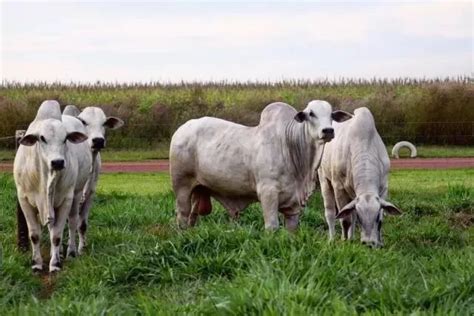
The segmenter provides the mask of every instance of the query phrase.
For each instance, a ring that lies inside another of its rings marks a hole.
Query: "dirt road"
[[[416,158],[412,159],[395,159],[391,160],[391,167],[393,170],[400,169],[440,169],[463,168],[474,168],[474,158]],[[151,161],[131,162],[103,162],[102,173],[118,173],[116,172],[132,173],[161,172],[169,170],[169,160],[155,160]],[[0,172],[12,172],[12,163],[0,163]]]

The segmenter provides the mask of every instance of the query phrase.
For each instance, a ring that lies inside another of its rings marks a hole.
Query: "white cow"
[[[333,240],[335,233],[335,220],[340,218],[343,231],[342,239],[353,239],[356,220],[361,227],[361,242],[376,247],[383,245],[381,233],[381,229],[384,211],[394,215],[402,213],[394,205],[386,201],[388,190],[388,177],[390,162],[386,149],[376,129],[373,117],[369,110],[364,107],[354,110],[354,118],[349,121],[339,124],[334,124],[335,138],[326,146],[318,174],[324,200],[325,214],[329,229],[329,239]]]
[[[248,127],[212,117],[205,117],[188,121],[177,130],[172,138],[170,148],[170,169],[172,184],[176,197],[177,222],[182,227],[193,226],[199,215],[207,215],[212,211],[211,196],[220,202],[234,219],[250,203],[260,201],[263,209],[265,228],[273,230],[279,228],[278,211],[285,215],[285,226],[290,230],[297,229],[300,211],[314,189],[314,182],[325,143],[333,138],[332,120],[343,121],[350,118],[350,114],[340,111],[332,112],[331,105],[324,101],[311,101],[303,112],[298,112],[288,104],[278,102],[268,105],[262,112],[259,125],[255,127]]]
[[[91,172],[93,169],[93,162],[88,143],[86,141],[71,147],[70,150],[71,154],[75,157],[78,162],[78,175],[74,192],[74,199],[68,219],[69,235],[67,254],[68,257],[75,257],[77,253],[76,239],[75,237],[79,222],[79,211],[81,203],[86,186],[91,176]],[[69,113],[68,108],[63,112],[62,119],[64,125],[65,125],[67,132],[79,131],[87,136],[87,133],[83,124],[80,120],[70,115],[66,115]]]
[[[14,162],[14,177],[16,185],[18,199],[27,223],[32,249],[33,262],[31,267],[35,271],[41,271],[43,262],[40,250],[41,225],[48,225],[51,245],[51,257],[49,265],[49,272],[59,271],[61,265],[60,254],[60,248],[63,231],[67,218],[73,205],[74,194],[78,173],[78,161],[72,153],[73,147],[87,139],[86,135],[77,131],[68,132],[61,120],[61,115],[59,103],[55,101],[46,101],[41,104],[35,119],[29,126],[24,136],[21,140]]]
[[[105,133],[105,128],[118,129],[125,123],[120,119],[115,117],[106,117],[102,109],[97,107],[87,107],[81,112],[73,105],[67,105],[63,113],[63,118],[72,116],[77,118],[71,118],[75,123],[79,122],[83,127],[88,138],[88,142],[81,147],[77,154],[81,161],[87,161],[89,158],[93,164],[89,167],[84,166],[80,174],[87,174],[87,181],[82,187],[82,197],[79,209],[78,218],[71,214],[69,227],[70,231],[70,240],[68,254],[70,251],[74,254],[75,239],[75,229],[79,229],[79,247],[78,251],[80,255],[86,245],[86,233],[88,226],[88,217],[97,185],[101,166],[100,150],[106,146]]]

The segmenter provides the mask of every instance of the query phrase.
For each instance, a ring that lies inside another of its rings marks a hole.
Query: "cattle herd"
[[[176,198],[176,223],[183,228],[195,225],[199,217],[209,214],[212,210],[211,197],[220,202],[233,219],[237,219],[242,210],[251,203],[261,202],[265,228],[272,231],[279,227],[279,213],[283,214],[285,227],[292,232],[297,229],[300,215],[319,180],[324,201],[325,214],[329,229],[329,240],[335,239],[335,219],[341,219],[342,239],[353,239],[356,222],[361,227],[361,242],[376,248],[383,245],[381,230],[384,214],[401,214],[400,209],[387,201],[389,160],[385,147],[375,127],[373,116],[367,108],[356,109],[353,115],[343,111],[334,111],[327,101],[311,101],[303,111],[298,112],[288,104],[277,102],[269,105],[262,111],[259,125],[250,127],[211,117],[190,120],[177,129],[170,142],[170,170],[172,185]],[[39,272],[44,268],[40,248],[41,226],[48,226],[51,246],[49,272],[59,271],[61,267],[61,243],[64,227],[68,223],[69,235],[66,257],[73,257],[84,252],[89,214],[101,166],[100,150],[106,146],[105,129],[119,129],[124,123],[119,118],[109,117],[98,107],[87,107],[81,111],[72,105],[67,105],[62,113],[58,102],[49,100],[42,103],[35,118],[21,139],[14,163],[14,176],[19,203],[26,221],[32,249],[32,269]],[[76,245],[76,231],[79,236],[79,246]]]

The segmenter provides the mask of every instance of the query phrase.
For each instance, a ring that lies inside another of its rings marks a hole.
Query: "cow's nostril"
[[[51,166],[53,170],[60,170],[64,168],[64,160],[62,159],[55,159],[57,160],[52,160],[51,162]]]
[[[325,134],[332,134],[334,133],[334,129],[332,128],[326,128],[322,129],[322,132]]]
[[[104,138],[94,138],[92,139],[93,147],[99,149],[104,148],[105,141]]]

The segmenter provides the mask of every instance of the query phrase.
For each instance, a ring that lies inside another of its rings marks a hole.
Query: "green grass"
[[[103,161],[114,162],[139,161],[162,159],[168,159],[168,154],[169,144],[160,144],[151,150],[147,149],[122,150],[106,149],[101,153]],[[421,146],[417,146],[418,156],[420,158],[432,158],[465,157],[474,157],[474,146],[445,146],[423,145]],[[14,150],[0,150],[0,162],[11,162],[14,158]],[[400,150],[400,157],[402,158],[409,157],[409,150],[405,148]],[[390,156],[393,146],[387,146],[387,150]]]
[[[0,273],[0,304],[3,315],[109,314],[114,315],[146,314],[267,315],[346,314],[363,313],[371,315],[390,314],[411,314],[466,315],[474,313],[474,169],[460,170],[394,171],[390,180],[391,201],[405,211],[402,217],[387,217],[384,226],[385,249],[371,250],[356,242],[337,242],[329,245],[319,192],[315,194],[303,217],[299,231],[292,235],[283,230],[273,233],[264,232],[260,207],[254,204],[246,210],[238,223],[231,223],[220,206],[194,229],[179,232],[174,225],[174,199],[167,174],[106,174],[102,176],[90,222],[90,245],[85,255],[65,262],[64,270],[52,278],[32,275],[29,265],[31,253],[21,254],[14,248],[15,207],[14,186],[10,175],[0,175],[0,238],[3,254]]]

